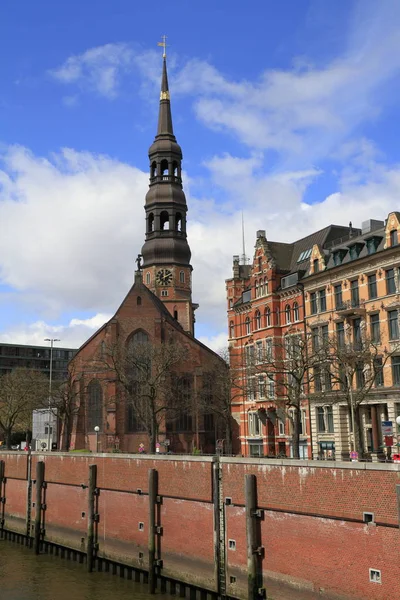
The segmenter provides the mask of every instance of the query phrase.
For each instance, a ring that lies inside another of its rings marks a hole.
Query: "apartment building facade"
[[[351,237],[346,240],[336,239],[325,250],[316,244],[312,248],[309,272],[304,279],[305,311],[306,328],[315,339],[336,339],[337,343],[353,347],[357,357],[357,344],[368,343],[374,362],[374,372],[368,371],[372,365],[360,365],[351,384],[355,397],[361,389],[359,412],[360,435],[364,457],[371,458],[383,457],[391,443],[396,447],[398,441],[395,420],[400,413],[400,331],[399,323],[400,307],[400,212],[391,212],[385,222],[372,220],[364,222],[361,230],[353,230]],[[348,458],[353,446],[353,435],[352,412],[357,401],[340,400],[340,394],[335,394],[335,385],[328,373],[328,378],[318,377],[310,395],[310,414],[313,454],[322,458]],[[394,436],[386,438],[382,423],[393,422]]]

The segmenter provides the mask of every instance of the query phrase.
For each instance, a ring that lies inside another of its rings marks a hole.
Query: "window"
[[[259,297],[259,285],[257,280],[255,283],[255,296],[256,298]]]
[[[180,273],[179,277],[180,283],[185,283],[185,273],[184,271],[180,271]]]
[[[399,332],[398,313],[398,309],[394,310],[388,311],[389,331],[389,339],[391,340],[395,340],[399,339]]]
[[[370,318],[371,336],[372,342],[377,343],[381,342],[380,341],[380,322],[379,315],[378,313],[376,314],[372,314]]]
[[[361,389],[363,388],[365,384],[364,365],[362,362],[358,362],[356,366],[355,374],[356,376],[356,387],[357,389]]]
[[[295,322],[299,321],[299,310],[298,303],[296,302],[294,302],[293,307],[293,321]]]
[[[232,338],[234,337],[234,323],[232,320],[229,325],[229,337]]]
[[[359,350],[362,346],[362,339],[361,322],[361,318],[357,318],[353,320],[353,338],[354,348]]]
[[[263,344],[261,340],[260,340],[256,342],[256,361],[258,364],[263,362]]]
[[[388,294],[392,294],[396,293],[395,275],[394,268],[393,268],[386,270],[386,293]]]
[[[87,428],[89,432],[93,432],[95,427],[98,426],[102,432],[103,426],[103,396],[101,384],[98,379],[93,379],[89,384],[87,390],[88,397],[87,410]]]
[[[145,428],[141,422],[137,418],[135,414],[134,408],[132,404],[128,404],[126,411],[126,432],[129,433],[141,432],[145,431]]]
[[[369,299],[373,299],[377,298],[377,283],[376,274],[373,274],[368,276],[368,287]]]
[[[390,232],[390,247],[397,246],[398,242],[398,234],[397,230],[393,230],[391,231]]]
[[[150,272],[147,272],[146,275],[146,284],[150,284],[151,282],[151,276]]]
[[[326,406],[325,409],[327,432],[330,433],[334,433],[333,409],[332,406]]]
[[[275,394],[275,390],[274,377],[272,373],[271,373],[267,375],[267,396],[269,399],[273,399]]]
[[[336,309],[340,308],[343,304],[342,291],[342,284],[338,284],[334,286],[334,290],[335,304]]]
[[[271,361],[273,356],[273,340],[270,336],[270,338],[265,339],[265,356],[267,361]]]
[[[251,332],[251,321],[250,317],[247,317],[245,321],[245,334],[250,334]]]
[[[137,306],[141,306],[142,302],[142,300],[140,296],[138,296],[137,299]]]
[[[248,428],[249,436],[257,437],[261,435],[261,423],[257,412],[248,412]]]
[[[268,294],[268,280],[266,277],[264,280],[264,293],[265,295]]]
[[[400,356],[393,356],[392,359],[392,373],[393,385],[396,386],[400,386]]]
[[[331,391],[332,389],[332,380],[329,365],[325,365],[323,369],[323,383],[324,391]]]
[[[322,407],[318,407],[316,408],[317,426],[318,432],[323,433],[326,431],[324,413],[324,408]]]
[[[168,295],[168,290],[161,290],[161,296],[163,297],[167,297]]]
[[[265,377],[262,375],[258,377],[258,384],[259,398],[264,398],[265,396]]]
[[[351,298],[351,303],[352,307],[358,307],[359,305],[359,294],[358,279],[354,280],[352,280],[350,284]]]
[[[384,385],[383,366],[383,362],[381,357],[376,357],[374,360],[374,369],[375,377],[374,384],[375,382],[375,387],[383,387]]]
[[[317,312],[317,296],[316,292],[312,292],[311,294],[310,292],[310,310],[311,314],[316,314]]]
[[[214,417],[213,413],[207,413],[203,415],[204,430],[208,432],[210,431],[214,431],[215,429],[214,421]]]
[[[326,344],[329,339],[329,330],[328,325],[323,325],[321,328],[321,339],[324,345],[325,344]]]
[[[353,260],[357,258],[360,254],[363,244],[361,243],[357,243],[350,247],[349,248],[350,259]]]
[[[262,272],[262,258],[260,255],[258,258],[258,271]]]
[[[325,289],[323,289],[319,291],[319,304],[320,312],[322,312],[326,311],[326,293]]]
[[[317,351],[319,347],[319,333],[318,328],[313,328],[311,331],[312,347],[313,351]]]
[[[320,368],[319,366],[315,366],[313,370],[314,372],[314,388],[315,392],[321,392],[322,390],[321,373]]]
[[[285,434],[285,422],[280,419],[278,419],[278,430],[279,436],[284,436]]]
[[[256,329],[260,329],[261,327],[261,315],[259,311],[257,310],[255,314],[255,327]]]
[[[266,307],[264,311],[264,326],[266,327],[270,327],[271,323],[271,312],[269,307]]]
[[[290,324],[291,322],[291,309],[289,305],[288,304],[285,308],[285,314],[286,324]]]
[[[319,261],[318,259],[314,259],[313,262],[313,272],[315,273],[319,272]]]

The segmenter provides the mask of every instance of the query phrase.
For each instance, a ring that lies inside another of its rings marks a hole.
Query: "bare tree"
[[[0,377],[0,428],[4,431],[6,445],[9,449],[11,445],[11,439],[13,431],[25,431],[30,428],[32,421],[32,411],[36,408],[42,406],[48,392],[48,380],[44,374],[34,370],[21,368],[17,368],[12,371]]]
[[[373,397],[375,387],[383,384],[383,369],[393,354],[399,351],[398,345],[393,346],[389,352],[386,347],[382,352],[381,344],[366,334],[365,327],[360,329],[357,335],[351,334],[351,329],[349,325],[342,335],[331,336],[325,343],[325,383],[320,381],[320,372],[314,378],[314,387],[315,399],[318,400],[320,391],[323,386],[326,400],[330,403],[346,403],[348,407],[352,424],[353,436],[352,446],[354,450],[358,452],[360,456],[365,452],[364,441],[360,424],[360,411],[361,405]]]
[[[106,371],[106,377],[115,381],[117,385],[122,392],[127,406],[131,407],[137,424],[149,435],[149,449],[151,453],[155,452],[158,433],[161,424],[179,414],[192,409],[192,396],[187,384],[183,367],[188,357],[187,349],[181,344],[175,341],[168,341],[156,344],[152,344],[149,339],[138,339],[126,345],[118,344],[102,348],[102,355],[98,360],[98,365],[101,369]]]
[[[320,347],[313,347],[311,332],[305,334],[303,330],[293,328],[283,337],[270,337],[258,346],[257,343],[245,347],[243,362],[244,366],[243,370],[245,386],[244,391],[248,397],[265,399],[270,400],[292,425],[292,445],[294,458],[300,458],[301,409],[306,400],[309,388],[314,378],[315,369],[322,363],[325,355]]]
[[[80,389],[76,366],[72,361],[69,366],[68,372],[65,378],[59,381],[53,382],[52,397],[52,411],[56,417],[60,420],[61,426],[61,437],[62,443],[61,450],[68,452],[70,448],[71,437],[74,418],[79,414],[80,408]]]
[[[243,390],[241,372],[236,365],[230,365],[230,354],[228,349],[222,349],[218,353],[222,360],[214,363],[213,368],[204,375],[203,389],[200,395],[200,407],[203,412],[212,414],[216,417],[217,425],[221,424],[224,430],[225,440],[225,444],[224,449],[226,454],[232,454],[233,448],[233,429],[234,421],[232,415],[232,404],[238,397],[242,395]]]

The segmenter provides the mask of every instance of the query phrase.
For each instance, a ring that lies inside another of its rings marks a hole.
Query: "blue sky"
[[[224,346],[226,335],[224,279],[230,276],[232,255],[240,252],[241,210],[245,214],[247,248],[252,249],[256,229],[266,229],[268,238],[287,242],[333,222],[358,225],[365,218],[385,218],[389,210],[397,210],[400,187],[399,134],[400,4],[394,0],[339,0],[335,2],[297,0],[207,1],[198,4],[181,0],[143,4],[125,0],[16,1],[4,3],[0,10],[0,187],[0,340],[35,344],[54,333],[67,346],[78,346],[113,313],[132,282],[135,257],[143,243],[144,227],[143,201],[147,186],[148,150],[155,133],[161,58],[157,42],[166,33],[170,44],[168,61],[175,132],[184,152],[185,188],[189,205],[189,233],[194,265],[194,300],[200,303],[197,319],[197,335],[214,347]]]

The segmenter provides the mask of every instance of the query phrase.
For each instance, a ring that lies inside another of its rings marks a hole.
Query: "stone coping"
[[[400,471],[400,463],[357,462],[343,461],[304,460],[290,459],[271,459],[263,457],[258,458],[242,457],[224,457],[195,455],[161,454],[142,454],[136,453],[132,454],[120,453],[101,453],[75,452],[71,453],[61,452],[52,452],[49,454],[45,452],[31,452],[32,456],[47,458],[51,457],[86,458],[92,458],[96,457],[117,460],[145,460],[175,462],[196,462],[211,463],[219,461],[222,464],[240,464],[260,466],[310,468],[363,470],[392,471]],[[14,451],[12,452],[0,451],[0,459],[4,456],[28,456],[24,451]]]

